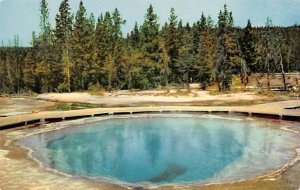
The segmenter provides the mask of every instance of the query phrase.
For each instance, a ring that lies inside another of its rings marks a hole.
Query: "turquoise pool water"
[[[291,137],[289,133],[277,129],[265,128],[260,122],[214,117],[196,117],[177,115],[178,116],[123,118],[93,122],[49,133],[45,133],[31,137],[31,144],[36,143],[35,150],[36,157],[51,167],[63,172],[79,176],[85,176],[113,180],[124,183],[143,184],[181,184],[228,180],[243,178],[248,175],[257,175],[286,163],[290,158],[292,151],[281,145]]]

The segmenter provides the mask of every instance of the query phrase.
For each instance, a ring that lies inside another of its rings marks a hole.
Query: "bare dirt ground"
[[[110,93],[105,93],[101,96],[97,96],[86,93],[58,93],[42,94],[37,97],[37,99],[61,102],[77,102],[95,104],[101,105],[101,107],[117,107],[140,106],[179,106],[183,105],[190,106],[207,106],[230,105],[244,105],[259,104],[273,101],[279,99],[275,101],[289,100],[292,99],[287,96],[282,97],[280,94],[272,95],[274,96],[259,94],[256,92],[266,90],[267,84],[267,76],[262,74],[256,74],[249,77],[248,89],[252,89],[252,92],[240,92],[244,88],[239,78],[240,77],[235,77],[232,86],[233,91],[237,91],[238,92],[218,93],[216,85],[208,87],[210,91],[202,91],[197,83],[190,84],[191,93],[189,93],[184,89],[179,90],[174,87],[168,92],[164,89],[160,90],[132,91],[121,90]],[[299,97],[300,74],[286,74],[286,82],[289,87],[296,87],[298,91],[291,92],[295,97]],[[275,74],[270,76],[270,88],[274,90],[281,89],[283,88],[282,78],[281,74]]]
[[[290,97],[279,95],[269,95],[259,94],[255,92],[247,92],[211,93],[208,91],[202,91],[191,85],[192,90],[189,94],[186,90],[176,91],[178,90],[171,90],[167,94],[166,90],[129,91],[117,91],[109,93],[107,92],[101,96],[93,95],[87,92],[61,93],[55,93],[41,94],[36,97],[12,97],[14,98],[6,97],[0,97],[0,117],[30,113],[34,113],[51,110],[51,111],[60,110],[57,106],[64,106],[64,103],[87,103],[90,105],[82,105],[80,109],[89,108],[88,106],[92,105],[94,107],[129,107],[152,106],[238,106],[259,104],[294,99]],[[79,109],[77,108],[71,108],[70,110],[75,109]]]
[[[213,95],[206,91],[196,91],[194,90],[190,93],[186,93],[183,95],[178,95],[177,93],[173,92],[166,94],[166,92],[158,90],[156,91],[141,91],[137,92],[119,91],[115,93],[106,93],[102,96],[98,96],[92,95],[88,93],[56,93],[42,94],[36,97],[42,100],[47,100],[59,102],[80,102],[85,103],[98,104],[106,107],[113,106],[111,107],[120,106],[133,106],[149,104],[168,104],[172,103],[173,105],[184,104],[192,104],[199,105],[199,103],[210,102],[232,102],[265,100],[269,98],[268,96],[260,95],[255,94],[250,92],[242,93],[234,93]]]
[[[39,112],[39,111],[44,109],[55,105],[55,102],[47,101],[43,100],[39,100],[31,98],[14,98],[4,97],[0,97],[0,117],[2,117],[12,115],[17,115],[26,113]]]

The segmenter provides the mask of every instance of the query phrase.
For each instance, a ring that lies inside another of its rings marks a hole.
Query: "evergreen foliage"
[[[274,27],[270,18],[268,18],[265,27],[252,27],[250,19],[245,29],[234,27],[233,15],[226,6],[220,11],[217,26],[213,24],[212,18],[201,13],[199,21],[191,24],[182,22],[177,16],[174,9],[171,9],[168,21],[160,28],[158,17],[151,4],[147,10],[144,21],[141,25],[135,24],[133,30],[123,37],[122,28],[126,22],[121,16],[120,11],[116,8],[112,13],[107,12],[96,18],[93,14],[88,15],[84,3],[80,1],[78,10],[73,16],[68,0],[62,0],[56,19],[56,23],[54,28],[50,26],[48,5],[46,0],[41,0],[40,7],[40,33],[33,32],[31,47],[21,48],[18,36],[12,40],[14,47],[0,47],[0,93],[19,93],[25,91],[33,91],[38,93],[49,92],[60,92],[83,91],[95,87],[100,87],[110,91],[117,89],[146,89],[164,86],[169,89],[170,84],[189,87],[189,82],[198,82],[204,90],[210,85],[217,84],[220,90],[230,90],[233,75],[240,76],[245,88],[248,83],[248,78],[251,74],[266,73],[269,80],[274,71],[282,74],[283,83],[286,90],[285,73],[289,72],[300,71],[300,26],[284,27]]]
[[[219,12],[219,16],[217,32],[217,36],[218,40],[216,54],[216,64],[213,71],[214,73],[214,78],[218,85],[219,90],[226,90],[230,89],[231,84],[233,75],[238,73],[238,68],[241,61],[239,55],[239,51],[237,39],[234,30],[232,14],[231,12],[228,12],[226,4],[224,6],[224,10]]]
[[[251,22],[252,21],[248,20],[247,25],[244,31],[240,41],[241,55],[243,60],[241,64],[241,72],[240,72],[242,83],[246,86],[248,82],[249,79],[248,78],[251,74],[251,73],[255,71],[255,70],[254,66],[256,57],[255,46],[255,41],[252,28]]]
[[[215,66],[215,58],[216,42],[215,37],[213,34],[213,24],[210,15],[207,19],[206,24],[205,22],[204,30],[201,34],[200,40],[198,48],[197,61],[195,65],[195,69],[197,73],[197,78],[199,81],[203,90],[204,90],[209,86],[212,81],[212,72]]]

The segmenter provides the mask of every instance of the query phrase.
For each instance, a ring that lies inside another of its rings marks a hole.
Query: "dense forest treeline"
[[[104,88],[110,91],[114,89],[147,89],[162,86],[166,87],[170,84],[175,84],[182,87],[191,82],[199,82],[203,89],[216,83],[220,91],[230,89],[233,75],[240,76],[242,83],[246,86],[250,75],[254,73],[267,73],[268,76],[275,72],[282,73],[283,80],[285,72],[291,72],[300,71],[300,26],[284,27],[276,27],[272,25],[272,21],[268,18],[265,27],[252,27],[249,19],[246,28],[239,28],[234,26],[233,13],[229,12],[226,5],[219,13],[218,21],[215,25],[210,16],[201,15],[200,20],[193,24],[184,23],[176,17],[175,9],[171,9],[168,22],[161,27],[158,23],[158,18],[151,4],[147,10],[144,21],[140,26],[136,23],[132,31],[126,37],[122,33],[122,27],[126,22],[121,16],[117,8],[112,13],[107,12],[96,18],[93,14],[87,15],[86,10],[81,0],[77,13],[72,15],[68,0],[63,0],[59,8],[59,12],[56,17],[56,27],[51,27],[49,21],[49,10],[46,0],[42,0],[40,7],[40,28],[41,32],[37,34],[33,32],[31,47],[24,48],[18,47],[0,47],[0,93],[18,93],[26,91],[33,91],[38,93],[49,92],[66,92],[87,90],[91,88]]]

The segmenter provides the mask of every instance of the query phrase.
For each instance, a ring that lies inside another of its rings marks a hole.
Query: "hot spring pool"
[[[261,121],[204,115],[158,115],[131,117],[98,119],[99,121],[77,123],[72,121],[79,126],[70,127],[55,131],[34,135],[21,140],[22,144],[34,150],[33,156],[48,166],[62,172],[74,175],[126,184],[151,184],[155,185],[221,182],[239,180],[264,174],[282,166],[292,159],[294,150],[285,144],[295,138],[293,133],[275,128],[267,127],[265,122]]]

